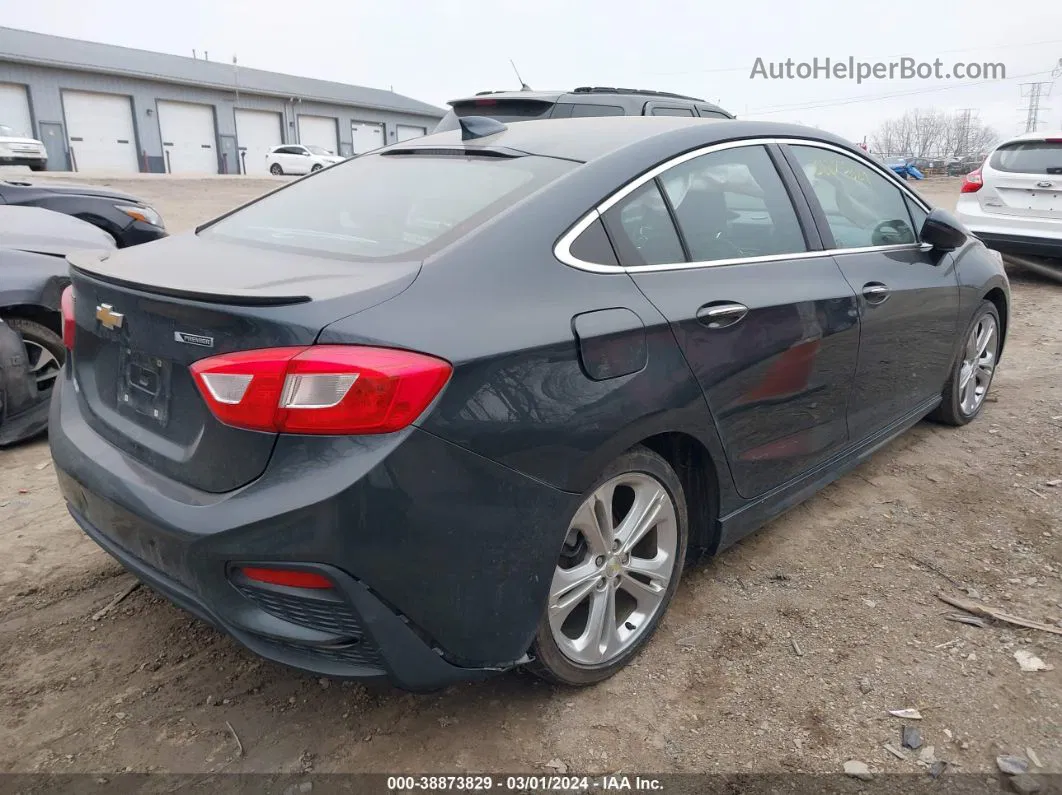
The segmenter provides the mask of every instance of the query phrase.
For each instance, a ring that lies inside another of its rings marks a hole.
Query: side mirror
[[[921,231],[921,242],[931,245],[935,250],[950,251],[958,248],[966,242],[968,235],[961,223],[950,213],[939,208],[931,211],[924,222]]]

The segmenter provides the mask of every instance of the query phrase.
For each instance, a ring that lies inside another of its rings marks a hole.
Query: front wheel
[[[320,164],[314,164],[311,169],[311,173],[313,173],[321,170],[324,167]]]
[[[284,174],[283,169],[279,163],[275,163],[271,165],[269,170],[272,175],[279,176]]]
[[[686,507],[681,483],[670,465],[660,455],[638,446],[614,461],[587,493],[572,519],[555,567],[546,608],[536,633],[529,670],[548,681],[580,687],[602,681],[624,667],[652,637],[678,586],[685,558],[688,534]]]
[[[930,419],[954,426],[961,426],[969,423],[980,413],[995,373],[1001,342],[1001,326],[997,309],[992,302],[985,300],[977,310],[966,332],[964,346],[943,389],[941,405],[930,415]]]

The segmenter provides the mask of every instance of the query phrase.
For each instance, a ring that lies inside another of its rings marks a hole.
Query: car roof
[[[507,90],[478,92],[473,96],[451,100],[448,104],[468,102],[487,97],[494,99],[527,99],[556,101],[565,96],[588,97],[632,96],[686,101],[686,102],[716,105],[701,98],[656,90],[589,86],[584,86],[569,90],[540,91],[528,90]]]
[[[1028,132],[1008,138],[996,145],[1001,146],[1009,143],[1027,140],[1031,140],[1058,139],[1062,140],[1062,131],[1055,132],[1049,131],[1038,131],[1034,132]]]
[[[412,149],[451,148],[513,150],[524,153],[587,162],[653,138],[675,138],[677,146],[687,145],[692,148],[734,139],[768,137],[803,138],[822,141],[852,149],[850,142],[820,130],[786,123],[665,116],[612,116],[562,119],[508,123],[499,133],[462,142],[460,130],[445,131],[390,146],[376,152]]]

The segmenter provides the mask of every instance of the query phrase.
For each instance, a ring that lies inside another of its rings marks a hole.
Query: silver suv
[[[579,87],[569,91],[483,91],[472,97],[450,101],[451,109],[435,128],[434,133],[457,129],[459,118],[467,116],[485,116],[504,123],[532,120],[598,116],[677,116],[733,119],[733,115],[716,105],[698,98],[658,91],[605,87]]]

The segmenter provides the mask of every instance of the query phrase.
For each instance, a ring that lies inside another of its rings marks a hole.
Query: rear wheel
[[[995,372],[1001,341],[1001,327],[997,309],[990,301],[984,300],[975,314],[966,332],[965,344],[942,392],[942,403],[929,417],[934,420],[956,426],[964,425],[972,421],[981,411]]]
[[[43,395],[49,393],[56,381],[65,358],[65,348],[61,338],[49,328],[34,321],[15,317],[5,319],[9,326],[20,333],[26,348],[30,374],[36,380],[38,391]]]
[[[534,658],[528,669],[549,681],[570,685],[587,685],[604,680],[623,668],[649,640],[666,610],[679,583],[686,552],[688,531],[685,501],[680,481],[668,463],[654,452],[638,446],[614,461],[587,493],[572,519],[556,565],[545,612],[539,625],[532,650]]]
[[[283,169],[279,163],[275,163],[271,165],[269,170],[272,175],[283,175]]]

